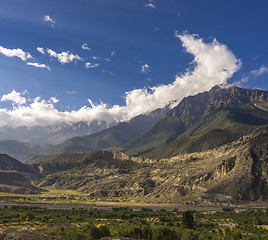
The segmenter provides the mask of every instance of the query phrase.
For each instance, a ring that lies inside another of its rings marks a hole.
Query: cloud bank
[[[101,120],[108,122],[106,123],[125,121],[130,119],[140,114],[144,114],[158,108],[164,107],[171,102],[178,104],[184,97],[208,90],[218,84],[222,84],[232,77],[234,73],[240,69],[242,64],[228,48],[226,45],[220,43],[215,39],[211,42],[207,43],[197,35],[193,35],[186,33],[181,34],[176,34],[176,37],[181,40],[183,46],[186,52],[194,56],[193,60],[190,64],[190,68],[183,73],[176,76],[174,81],[170,84],[141,89],[136,89],[125,93],[125,106],[116,105],[110,106],[104,103],[96,104],[89,99],[89,106],[85,106],[76,111],[58,111],[55,105],[59,101],[52,98],[47,101],[38,97],[33,100],[29,100],[24,104],[19,104],[19,101],[12,97],[1,97],[16,102],[18,105],[11,110],[4,109],[0,109],[0,126],[8,125],[13,127],[22,126],[32,126],[39,125],[43,126],[59,124],[65,122],[71,122]],[[51,52],[53,56],[59,59],[63,64],[74,59],[74,57],[69,58],[70,54],[60,55]],[[20,93],[13,93],[13,95],[20,96]]]

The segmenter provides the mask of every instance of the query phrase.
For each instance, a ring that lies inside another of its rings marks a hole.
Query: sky
[[[170,103],[174,106],[184,97],[208,90],[215,85],[229,82],[240,87],[268,90],[268,33],[267,29],[268,15],[268,1],[229,0],[90,0],[0,0],[0,126],[44,126],[70,122],[104,120],[108,123],[126,121],[140,114],[146,113]]]

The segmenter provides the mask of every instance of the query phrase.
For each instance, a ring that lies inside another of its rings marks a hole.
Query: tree
[[[192,229],[193,227],[194,222],[194,218],[191,212],[190,211],[187,211],[183,212],[182,218],[182,222],[185,227],[188,228]]]
[[[159,226],[155,228],[154,228],[152,232],[152,240],[175,240],[179,239],[179,237],[176,231],[165,226]]]

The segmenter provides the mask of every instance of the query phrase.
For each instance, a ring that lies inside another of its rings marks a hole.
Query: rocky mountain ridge
[[[38,186],[52,186],[61,189],[74,189],[81,192],[88,193],[90,197],[104,200],[111,199],[120,199],[124,201],[135,201],[161,203],[183,203],[187,202],[204,203],[222,202],[229,203],[233,203],[241,201],[268,201],[268,126],[255,131],[249,135],[242,137],[235,141],[215,149],[201,152],[182,154],[169,158],[159,160],[137,157],[131,157],[121,152],[97,151],[86,154],[77,154],[75,158],[70,156],[69,161],[66,156],[58,155],[54,155],[54,160],[50,161],[42,162],[32,165],[44,177],[34,182]],[[48,159],[49,156],[42,156]]]
[[[106,150],[112,150],[117,148],[123,145],[133,139],[139,136],[144,132],[151,128],[156,121],[160,120],[169,110],[168,106],[164,108],[157,109],[150,113],[137,116],[127,122],[119,123],[112,127],[97,133],[84,136],[85,137],[76,137],[69,140],[58,145],[52,147],[48,149],[43,153],[47,154],[54,154],[66,152],[88,152],[99,149]]]
[[[248,134],[259,126],[268,124],[268,92],[255,89],[243,89],[236,87],[228,88],[224,88],[220,86],[216,86],[209,91],[197,94],[197,95],[184,98],[177,106],[169,111],[162,119],[155,123],[153,127],[139,137],[129,142],[120,148],[120,150],[129,154],[139,155],[157,151],[153,154],[149,154],[148,157],[158,158],[162,158],[166,156],[171,156],[171,152],[180,153],[180,148],[177,152],[173,150],[184,142],[185,139],[199,134],[210,135],[214,140],[211,144],[201,145],[199,149],[193,151],[201,151],[213,148],[235,140],[244,135]],[[165,148],[166,155],[161,154]],[[187,140],[191,142],[192,138]],[[170,146],[166,144],[172,144],[174,144]],[[220,130],[221,134],[218,134]]]
[[[89,134],[93,134],[100,131],[108,128],[114,125],[115,123],[109,125],[103,121],[94,121],[90,123],[82,121],[75,123],[70,122],[54,126],[48,126],[42,127],[43,126],[28,127],[19,127],[15,128],[7,127],[0,127],[0,140],[15,140],[21,142],[27,142],[31,144],[45,145],[52,144],[58,144],[69,139],[73,137],[82,136]]]

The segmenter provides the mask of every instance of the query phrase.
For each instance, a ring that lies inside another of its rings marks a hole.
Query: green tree
[[[182,222],[184,226],[184,227],[192,229],[194,224],[194,218],[191,212],[190,211],[186,211],[184,212],[183,213],[182,218]]]
[[[101,232],[102,237],[106,237],[110,236],[110,231],[108,227],[104,225],[102,225],[98,228],[102,231]]]
[[[154,228],[152,232],[152,238],[150,239],[155,240],[175,240],[179,239],[178,233],[173,230],[167,227],[160,226],[155,228]]]

